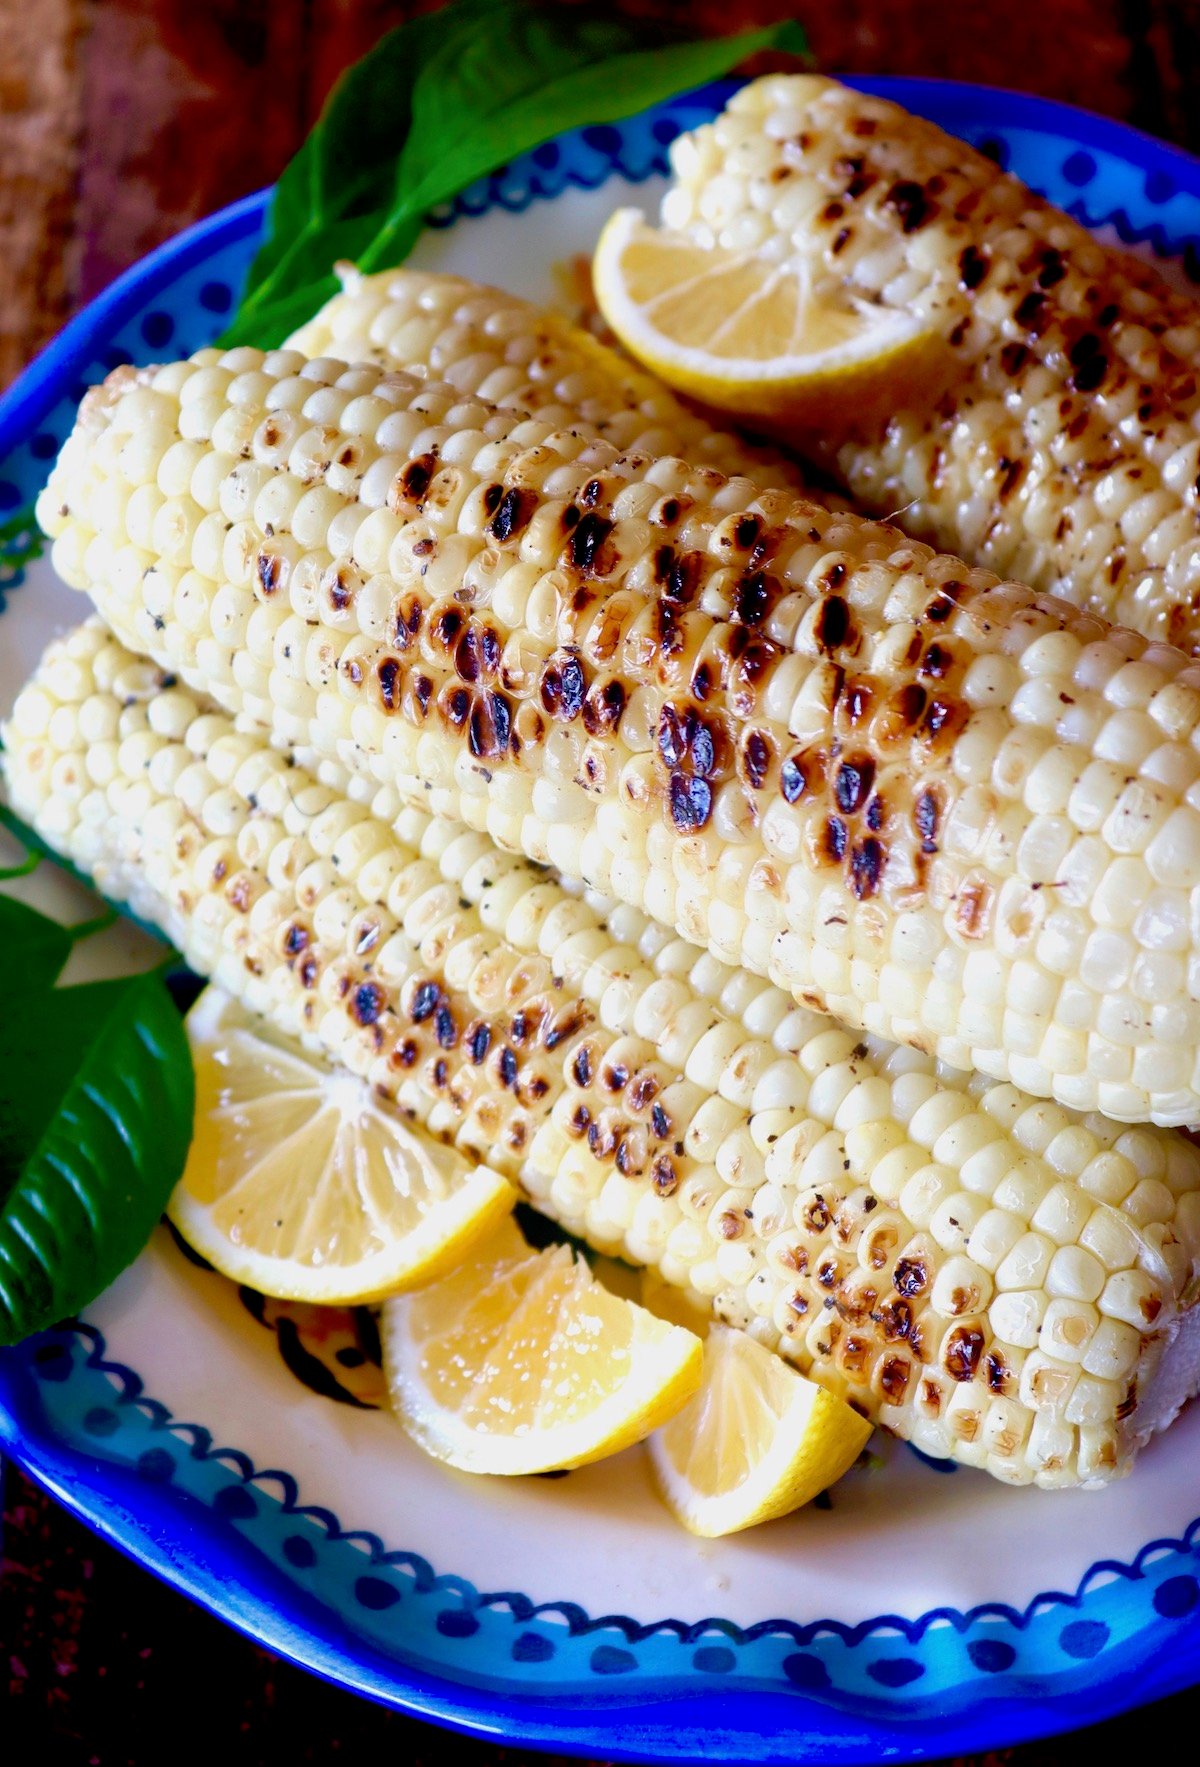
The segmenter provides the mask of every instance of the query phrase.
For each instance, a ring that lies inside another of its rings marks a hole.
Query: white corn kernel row
[[[503,291],[441,273],[403,269],[363,276],[351,267],[341,267],[344,288],[288,340],[286,346],[312,358],[328,357],[407,371],[450,384],[463,396],[483,399],[499,408],[524,411],[565,428],[582,421],[619,449],[654,456],[677,456],[762,485],[804,485],[799,467],[781,453],[754,446],[695,414],[653,375],[557,314]]]
[[[293,747],[317,771],[329,762],[601,889],[843,1021],[1078,1108],[1166,1124],[1200,1122],[1200,663],[906,540],[893,529],[670,460],[650,461],[397,374],[245,349],[113,378],[89,397],[38,507],[62,575],[90,594],[121,639]]]
[[[672,145],[676,183],[663,202],[663,223],[708,244],[799,259],[818,297],[851,298],[911,312],[941,336],[947,350],[943,374],[929,376],[927,403],[911,397],[879,423],[849,423],[826,457],[862,507],[882,512],[903,508],[905,528],[975,562],[1021,579],[1156,639],[1200,650],[1200,309],[1149,265],[1093,236],[984,157],[921,118],[818,76],[775,76],[742,87],[719,118]]]
[[[1052,1486],[1102,1480],[1124,1470],[1138,1444],[1138,1406],[1200,1272],[1200,1152],[1171,1132],[1123,1129],[848,1033],[619,906],[606,925],[596,905],[473,832],[395,804],[392,828],[121,647],[95,619],[51,646],[3,732],[5,777],[14,806],[60,852],[169,933],[197,969],[370,1081],[428,1127],[520,1178],[539,1207],[596,1245],[649,1265],[927,1451],[978,1465],[1007,1480]]]

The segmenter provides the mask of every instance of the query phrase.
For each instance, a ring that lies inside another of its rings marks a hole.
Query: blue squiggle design
[[[208,1427],[179,1420],[145,1391],[137,1372],[112,1359],[97,1328],[77,1322],[40,1335],[7,1356],[19,1360],[25,1377],[25,1413],[35,1408],[57,1440],[81,1442],[106,1463],[135,1471],[153,1454],[147,1476],[159,1487],[169,1484],[180,1501],[200,1499],[209,1513],[217,1560],[230,1549],[219,1537],[233,1528],[281,1571],[296,1576],[295,1539],[310,1545],[304,1580],[355,1634],[364,1634],[398,1661],[494,1680],[510,1694],[516,1681],[532,1686],[587,1681],[596,1674],[617,1677],[630,1698],[682,1681],[704,1686],[711,1672],[691,1648],[718,1639],[734,1652],[721,1681],[730,1688],[792,1688],[805,1676],[829,1703],[849,1709],[867,1698],[884,1708],[907,1709],[912,1682],[921,1680],[923,1697],[961,1700],[972,1682],[1013,1683],[1046,1696],[1079,1675],[1080,1640],[1099,1641],[1096,1651],[1166,1639],[1163,1631],[1200,1631],[1200,1516],[1179,1539],[1155,1539],[1128,1564],[1106,1558],[1090,1567],[1074,1591],[1044,1591],[1022,1609],[988,1602],[964,1611],[942,1605],[912,1620],[891,1612],[852,1625],[826,1618],[804,1623],[776,1616],[745,1627],[716,1615],[689,1623],[669,1617],[646,1622],[618,1612],[593,1615],[569,1599],[537,1603],[518,1590],[481,1590],[461,1576],[438,1573],[422,1554],[389,1546],[371,1530],[348,1528],[327,1508],[304,1504],[295,1477],[283,1469],[257,1467],[243,1450],[217,1443]],[[161,1454],[164,1436],[180,1448],[168,1475]],[[595,1652],[600,1645],[627,1652],[629,1663]],[[896,1655],[896,1644],[921,1648],[919,1658]],[[812,1653],[803,1667],[791,1661],[796,1650]],[[531,1632],[544,1644],[539,1653],[527,1643]],[[519,1628],[526,1644],[513,1654]]]
[[[1154,1540],[1128,1564],[1105,1560],[1091,1567],[1073,1592],[1049,1592],[1021,1611],[999,1604],[843,1623],[768,1618],[744,1628],[719,1616],[692,1623],[590,1614],[568,1599],[538,1605],[519,1591],[484,1591],[303,1501],[294,1477],[217,1443],[207,1427],[178,1421],[144,1390],[136,1372],[108,1360],[100,1334],[80,1324],[0,1355],[0,1442],[70,1502],[200,1599],[321,1672],[458,1724],[604,1756],[798,1761],[905,1758],[984,1746],[1094,1719],[1200,1676],[1200,1520],[1176,1540]],[[169,334],[171,351],[197,348],[217,331],[258,239],[265,197],[247,199],[154,254],[91,306],[0,402],[0,506],[9,510],[33,499],[84,387],[122,359],[146,360]],[[1187,157],[1116,126],[1049,104],[934,82],[866,82],[975,141],[995,139],[1012,168],[1092,227],[1109,223],[1125,241],[1195,263],[1200,229],[1200,171]],[[608,130],[579,131],[506,167],[431,219],[439,226],[498,207],[513,213],[619,176],[637,185],[664,169],[666,140],[717,110],[729,88],[715,87]]]

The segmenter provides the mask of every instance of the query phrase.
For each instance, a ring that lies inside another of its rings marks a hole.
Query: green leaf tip
[[[442,10],[408,20],[385,35],[370,53],[340,76],[315,127],[274,188],[263,243],[252,265],[239,309],[220,342],[275,348],[339,289],[334,265],[350,259],[365,271],[395,266],[411,251],[429,211],[518,155],[569,129],[618,120],[728,73],[741,63],[766,52],[806,57],[808,42],[794,20],[724,38],[688,39],[664,23],[523,0],[456,0]]]
[[[46,539],[38,525],[33,506],[27,504],[0,521],[0,583],[10,579],[26,565],[40,557],[45,550]]]
[[[99,921],[68,928],[12,897],[0,896],[0,939],[9,1007],[0,1017],[0,1343],[12,1343],[82,1309],[134,1259],[148,1239],[184,1166],[192,1132],[195,1082],[185,1028],[159,972],[64,987],[56,985],[75,942],[98,928]]]

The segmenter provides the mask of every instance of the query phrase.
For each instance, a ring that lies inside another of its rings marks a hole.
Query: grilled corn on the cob
[[[286,1030],[314,1040],[428,1127],[519,1177],[542,1209],[597,1245],[648,1263],[924,1450],[981,1466],[1009,1481],[1066,1486],[1123,1472],[1145,1432],[1168,1421],[1189,1390],[1200,1251],[1200,1152],[1170,1132],[1122,1129],[853,1035],[800,1008],[767,983],[723,966],[624,907],[605,926],[591,905],[480,836],[408,809],[391,829],[119,645],[96,619],[51,646],[3,734],[11,800],[51,845],[168,932],[192,963]]]
[[[676,183],[663,202],[663,224],[708,243],[796,259],[819,297],[824,290],[910,312],[939,332],[948,352],[945,374],[930,379],[928,402],[912,399],[877,423],[849,432],[828,460],[862,506],[884,512],[903,509],[905,527],[955,552],[1157,638],[1200,649],[1200,306],[1168,285],[1153,267],[1096,238],[982,155],[890,102],[862,95],[821,76],[766,77],[739,90],[720,117],[672,145]]]
[[[628,902],[837,1018],[1068,1104],[1132,1121],[1197,1122],[1200,1106],[1200,664],[851,515],[662,460],[646,460],[396,374],[244,349],[142,372],[121,371],[88,398],[38,507],[62,576],[89,592],[121,639],[320,763],[324,757]]]
[[[656,377],[558,315],[508,293],[445,274],[400,269],[364,276],[347,269],[343,293],[332,298],[287,344],[305,355],[401,369],[450,384],[464,397],[478,397],[506,410],[521,410],[563,427],[583,421],[620,450],[681,457],[729,475],[743,475],[762,485],[804,485],[799,467],[782,455],[747,443],[689,409]]]

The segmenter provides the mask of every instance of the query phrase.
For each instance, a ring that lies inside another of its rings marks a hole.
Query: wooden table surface
[[[68,317],[130,263],[198,217],[273,178],[303,137],[338,70],[414,7],[378,0],[0,0],[0,387],[6,384]],[[156,1767],[176,1737],[232,1767],[355,1759],[385,1748],[390,1760],[441,1762],[448,1746],[442,1733],[356,1700],[259,1651],[105,1547],[8,1468],[0,1572],[0,1687],[9,1689],[4,1731],[25,1736],[24,1759],[93,1767]],[[1089,106],[1200,151],[1200,3],[1196,0],[1014,0],[987,9],[956,0],[800,0],[799,8],[821,65],[834,70],[937,74],[1023,88]],[[1196,1695],[1187,1695],[1070,1739],[978,1759],[1060,1767],[1168,1745],[1199,1708]],[[642,0],[635,10],[674,14],[715,30],[796,12],[796,0]],[[461,1757],[483,1767],[547,1759],[478,1742],[461,1746]]]

